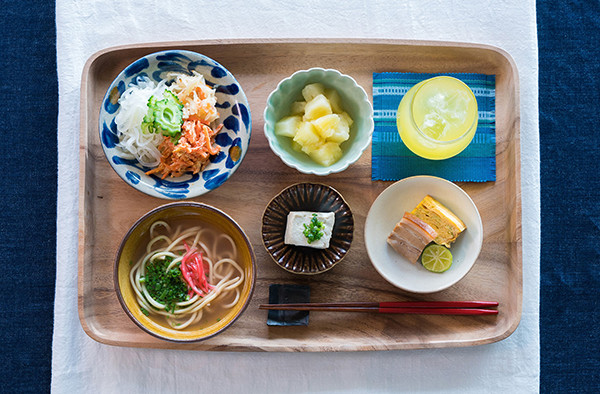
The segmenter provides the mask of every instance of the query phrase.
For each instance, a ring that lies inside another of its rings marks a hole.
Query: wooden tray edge
[[[86,229],[85,223],[86,190],[87,152],[88,141],[87,130],[87,112],[86,108],[88,89],[88,79],[90,68],[100,55],[101,51],[89,57],[83,68],[82,73],[80,89],[80,129],[79,152],[79,185],[78,208],[78,298],[78,315],[80,323],[85,333],[93,339],[101,343],[105,343],[92,327],[89,325],[84,312],[84,294],[85,290],[83,277],[85,264],[85,251]]]
[[[185,345],[155,342],[124,342],[112,340],[102,335],[98,335],[90,326],[84,326],[84,330],[88,336],[99,343],[110,346],[136,348],[172,349],[181,350],[206,351],[215,352],[226,351],[249,352],[277,352],[281,353],[302,352],[354,352],[407,350],[428,349],[453,348],[479,346],[490,344],[502,341],[512,335],[517,328],[520,320],[516,320],[515,323],[504,332],[497,336],[465,341],[451,341],[431,343],[404,343],[388,344],[354,345],[318,346],[280,346],[275,344],[266,346],[250,346],[241,344],[237,345],[217,345],[206,343],[187,344]]]
[[[523,271],[521,231],[522,227],[521,196],[520,131],[520,89],[518,69],[512,56],[502,48],[488,44],[446,41],[361,38],[354,39],[336,38],[291,38],[271,39],[255,38],[253,39],[224,39],[139,43],[114,46],[100,50],[90,56],[83,67],[80,92],[80,136],[79,173],[78,236],[78,316],[83,329],[89,337],[100,343],[113,346],[159,348],[176,348],[189,350],[230,351],[277,351],[281,352],[296,351],[316,352],[325,351],[353,351],[398,350],[477,346],[497,342],[507,338],[516,330],[521,320],[522,311]],[[514,81],[514,106],[516,137],[513,142],[515,151],[515,161],[518,168],[515,179],[515,189],[517,193],[515,206],[516,212],[516,230],[518,239],[515,243],[517,258],[520,262],[518,280],[520,284],[516,317],[507,330],[497,336],[464,341],[442,342],[430,344],[421,343],[409,344],[404,343],[381,345],[356,346],[347,349],[342,345],[334,349],[309,346],[280,348],[276,345],[255,347],[250,346],[226,347],[204,344],[182,347],[159,343],[155,344],[129,342],[125,343],[108,339],[96,331],[86,318],[84,308],[84,291],[85,241],[86,237],[84,212],[86,204],[86,196],[85,177],[87,165],[87,111],[84,110],[88,92],[87,85],[90,67],[105,54],[120,51],[145,48],[158,51],[172,47],[203,45],[262,44],[284,44],[286,43],[327,44],[374,44],[414,46],[434,46],[460,48],[470,48],[488,50],[496,53],[508,62]]]
[[[509,53],[500,47],[489,44],[469,42],[434,40],[416,40],[400,39],[378,38],[250,38],[248,39],[218,39],[175,41],[160,41],[140,43],[124,44],[105,48],[96,52],[89,57],[83,68],[83,74],[86,75],[90,67],[97,59],[106,54],[125,50],[146,48],[158,51],[166,49],[170,47],[179,47],[203,45],[224,45],[247,44],[299,44],[303,43],[308,44],[379,44],[399,46],[432,46],[481,49],[495,52],[506,59],[510,65],[516,78],[517,93],[519,92],[518,71],[515,61]]]

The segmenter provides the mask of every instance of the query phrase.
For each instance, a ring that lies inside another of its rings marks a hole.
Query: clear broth
[[[183,329],[176,329],[170,326],[165,317],[157,314],[150,313],[146,316],[159,326],[172,330],[184,332],[204,329],[217,323],[225,317],[231,310],[235,306],[227,307],[222,306],[232,303],[236,296],[236,292],[233,290],[225,294],[221,294],[204,308],[202,317],[199,322],[194,323]],[[199,218],[201,215],[187,215],[185,216],[173,217],[162,220],[171,226],[171,231],[169,232],[162,226],[158,227],[155,234],[165,234],[171,239],[177,228],[186,229],[197,226],[210,230],[213,236],[207,237],[203,237],[199,240],[211,242],[214,238],[224,234],[231,235],[214,225],[206,222]],[[147,254],[146,248],[151,239],[149,227],[142,237],[135,261],[137,262],[141,258]],[[231,243],[222,238],[216,245],[216,255],[223,255],[225,251],[233,252]],[[165,243],[159,241],[153,249],[154,250],[165,247]],[[238,287],[240,291],[244,288],[246,277]],[[236,253],[236,262],[240,254]],[[212,263],[217,263],[214,259]],[[138,307],[141,307],[138,302]]]

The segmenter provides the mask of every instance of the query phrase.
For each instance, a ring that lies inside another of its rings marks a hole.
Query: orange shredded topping
[[[148,175],[156,173],[161,174],[162,180],[169,176],[174,177],[178,177],[187,172],[198,173],[208,164],[210,157],[215,155],[220,152],[220,147],[215,144],[215,137],[224,125],[221,124],[214,130],[210,127],[199,120],[185,120],[182,126],[182,135],[177,144],[173,143],[170,137],[165,137],[158,148],[161,153],[161,162],[157,167],[147,172]]]
[[[167,176],[178,177],[188,172],[198,173],[209,163],[210,157],[219,153],[220,147],[215,144],[215,136],[222,129],[223,123],[214,129],[210,126],[219,116],[215,105],[216,101],[215,92],[206,84],[202,75],[194,71],[189,75],[179,75],[170,88],[172,92],[176,94],[183,106],[183,123],[181,129],[181,136],[178,141],[173,141],[171,137],[164,137],[158,148],[161,154],[160,164],[145,174],[159,174],[164,180]]]

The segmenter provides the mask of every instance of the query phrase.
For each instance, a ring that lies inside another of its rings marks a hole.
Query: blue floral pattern
[[[117,174],[129,185],[151,196],[167,199],[183,199],[196,197],[215,189],[226,181],[239,166],[247,151],[251,135],[251,116],[247,99],[241,87],[233,75],[216,61],[198,53],[181,50],[169,50],[150,54],[135,61],[122,71],[109,87],[103,99],[99,117],[99,131],[101,144],[108,161]],[[161,179],[154,175],[145,175],[149,168],[143,166],[135,160],[128,159],[117,146],[119,141],[114,117],[119,107],[118,99],[128,86],[141,76],[147,76],[157,82],[171,79],[170,73],[176,72],[190,75],[194,70],[204,76],[207,84],[216,90],[217,106],[220,116],[218,121],[223,123],[223,128],[216,138],[215,143],[221,147],[221,152],[212,158],[201,174],[189,174],[176,178]]]

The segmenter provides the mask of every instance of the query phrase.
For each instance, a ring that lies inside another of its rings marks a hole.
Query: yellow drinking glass
[[[445,159],[455,156],[466,148],[472,140],[477,128],[478,120],[478,109],[476,99],[471,89],[461,81],[455,78],[446,76],[439,76],[421,82],[412,87],[401,100],[397,113],[397,127],[401,138],[405,145],[415,154],[428,159],[437,160]]]

